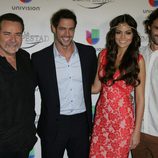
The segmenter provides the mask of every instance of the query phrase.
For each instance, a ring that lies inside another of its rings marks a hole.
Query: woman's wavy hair
[[[132,16],[131,16],[127,14],[123,14],[123,15],[118,16],[111,21],[110,24],[110,29],[106,37],[106,45],[107,51],[105,71],[105,76],[104,76],[100,79],[106,84],[110,86],[116,81],[120,80],[124,80],[128,86],[129,85],[136,86],[140,84],[140,81],[138,77],[138,74],[140,70],[138,65],[138,61],[139,49],[141,41],[140,37],[137,31],[137,23]],[[133,39],[131,43],[127,49],[124,55],[118,68],[120,70],[120,74],[119,78],[115,79],[114,80],[113,76],[116,70],[115,64],[117,55],[118,53],[118,47],[115,41],[116,28],[119,24],[123,24],[121,23],[126,23],[131,27],[133,34]],[[113,81],[108,84],[109,82],[107,81]]]

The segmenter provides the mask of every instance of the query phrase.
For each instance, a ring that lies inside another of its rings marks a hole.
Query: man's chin
[[[65,48],[67,48],[72,45],[72,42],[68,42],[70,43],[64,43],[61,45]]]
[[[18,50],[19,49],[14,49],[16,50],[6,51],[5,53],[10,56],[14,56]]]

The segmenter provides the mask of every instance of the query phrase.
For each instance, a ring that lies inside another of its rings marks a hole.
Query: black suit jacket
[[[58,128],[57,127],[57,122],[59,117],[60,111],[60,103],[58,89],[54,57],[53,48],[53,44],[48,47],[44,49],[32,54],[32,63],[34,71],[36,83],[39,87],[39,89],[41,96],[41,112],[38,124],[38,133],[41,138],[45,140],[50,140],[54,139]],[[92,122],[92,111],[91,92],[91,86],[94,81],[95,76],[97,68],[97,62],[96,53],[95,49],[91,46],[83,45],[84,44],[75,43],[77,47],[79,54],[81,65],[82,76],[83,84],[84,96],[86,108],[89,127],[90,132],[91,132]]]

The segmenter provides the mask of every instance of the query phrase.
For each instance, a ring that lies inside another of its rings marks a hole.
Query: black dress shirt
[[[30,59],[30,57],[28,53],[21,49],[16,53],[17,70],[14,69],[7,61],[5,57],[0,57],[0,151],[20,151],[31,150],[35,143],[37,139],[35,135],[36,131],[34,123],[35,117],[35,113],[34,106],[35,104],[34,97],[33,80]]]

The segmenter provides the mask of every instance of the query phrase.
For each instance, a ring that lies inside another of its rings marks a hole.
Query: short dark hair
[[[58,25],[60,20],[63,19],[72,19],[74,21],[75,25],[75,28],[77,24],[77,20],[76,16],[74,12],[68,9],[60,9],[60,10],[56,12],[52,15],[51,22],[51,23],[56,29]]]
[[[0,16],[0,28],[1,30],[1,25],[2,21],[6,20],[15,22],[19,22],[21,24],[22,28],[22,33],[24,30],[24,24],[23,19],[19,16],[15,14],[11,13],[7,13]]]
[[[146,20],[145,19],[143,23],[145,27],[145,31],[148,35],[150,32],[150,31],[148,27],[149,25],[150,27],[157,18],[158,20],[158,8],[156,9],[150,14],[148,16]]]

